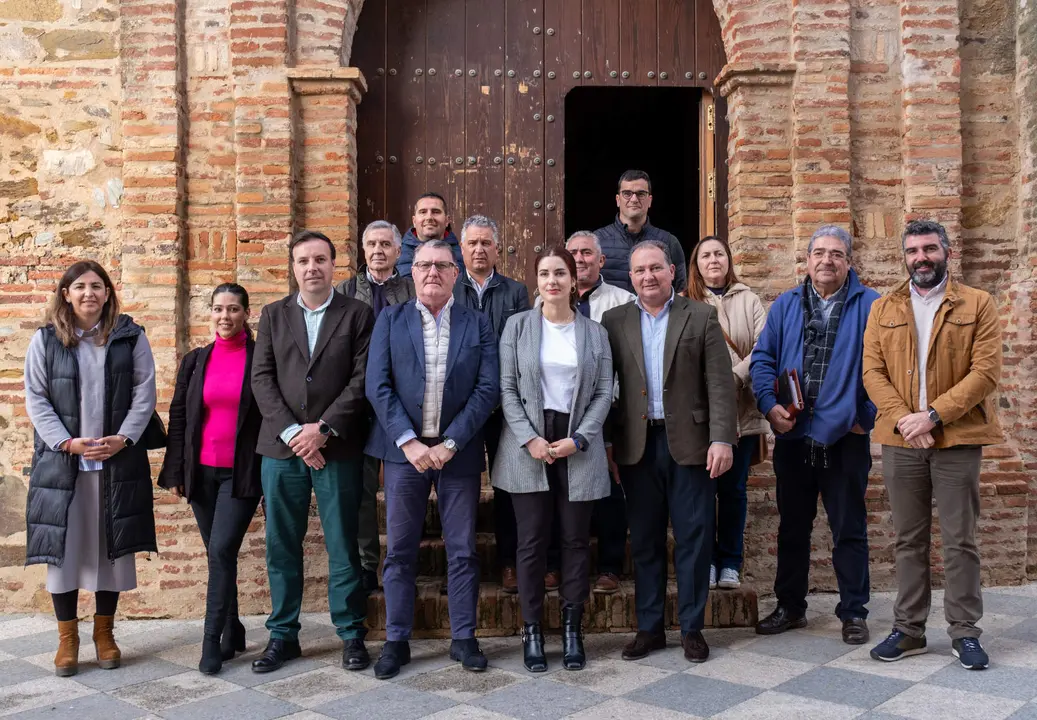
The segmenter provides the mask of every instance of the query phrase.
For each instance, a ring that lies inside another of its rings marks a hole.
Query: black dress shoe
[[[351,639],[344,642],[344,648],[342,656],[342,667],[347,670],[352,671],[361,671],[370,666],[370,655],[362,639]]]
[[[654,633],[642,631],[638,631],[632,641],[625,646],[622,652],[622,659],[627,660],[637,660],[645,657],[651,652],[655,650],[660,650],[666,648],[666,637],[664,632]]]
[[[683,635],[681,641],[685,658],[692,663],[701,663],[706,661],[709,656],[709,647],[704,638],[701,632],[696,630]]]
[[[548,668],[544,647],[544,637],[539,623],[524,623],[521,637],[523,648],[523,662],[527,671],[534,673],[545,672]]]
[[[773,635],[783,633],[789,630],[805,627],[808,623],[804,614],[796,614],[782,606],[780,604],[773,612],[758,623],[755,628],[756,633],[762,635]]]
[[[386,641],[381,650],[380,656],[374,667],[375,677],[383,680],[392,678],[399,674],[401,667],[409,663],[411,659],[409,641]]]
[[[301,657],[301,648],[298,641],[293,641],[271,638],[261,656],[252,662],[252,671],[258,673],[265,673],[277,670],[283,666],[285,662]]]
[[[474,672],[483,672],[488,666],[488,660],[482,652],[479,647],[478,641],[474,638],[452,640],[449,656],[452,660],[461,662],[463,669]]]
[[[848,618],[843,621],[842,630],[842,638],[844,643],[854,645],[866,644],[870,639],[870,633],[865,619],[861,618]]]

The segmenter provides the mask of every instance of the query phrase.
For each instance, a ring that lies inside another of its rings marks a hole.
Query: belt
[[[649,428],[658,427],[665,427],[665,419],[647,419],[647,425]]]

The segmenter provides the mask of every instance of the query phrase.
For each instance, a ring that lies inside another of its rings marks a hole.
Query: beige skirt
[[[136,588],[136,571],[134,554],[125,555],[113,561],[108,559],[103,507],[101,472],[79,471],[75,491],[68,515],[63,566],[48,565],[46,588],[50,593],[59,594],[75,590],[124,592]]]

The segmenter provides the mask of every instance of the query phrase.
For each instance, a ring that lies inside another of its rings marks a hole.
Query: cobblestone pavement
[[[620,652],[629,635],[588,635],[586,642],[590,662],[582,673],[560,670],[560,642],[548,636],[550,672],[533,677],[523,670],[517,638],[491,638],[481,641],[492,668],[483,674],[466,673],[447,658],[448,642],[433,640],[413,642],[414,660],[393,682],[375,681],[371,670],[352,674],[340,668],[341,646],[326,615],[306,615],[301,640],[305,655],[274,674],[254,675],[248,667],[265,642],[262,617],[247,618],[248,652],[229,662],[218,676],[204,676],[195,670],[200,651],[201,622],[153,620],[117,622],[116,634],[123,651],[122,669],[102,671],[94,663],[89,623],[82,626],[81,672],[73,678],[55,678],[51,665],[57,634],[52,617],[36,615],[0,616],[0,716],[22,718],[221,720],[227,718],[315,720],[322,718],[472,720],[534,719],[538,718],[671,720],[697,718],[811,718],[1037,720],[1037,584],[984,591],[984,644],[993,659],[990,669],[979,673],[963,670],[952,656],[942,617],[942,593],[935,594],[928,654],[885,665],[868,658],[868,646],[852,647],[839,641],[839,621],[831,614],[837,598],[830,595],[811,596],[808,628],[775,637],[758,637],[749,629],[705,631],[713,652],[708,663],[693,666],[684,660],[675,634],[668,649],[639,662],[622,662]],[[893,595],[884,592],[873,597],[869,624],[876,643],[890,630]],[[770,612],[773,602],[763,602],[760,613]],[[372,642],[369,647],[375,656],[381,643]]]

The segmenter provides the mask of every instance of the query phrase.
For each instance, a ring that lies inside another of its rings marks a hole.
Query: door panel
[[[709,0],[367,0],[360,15],[352,62],[363,71],[370,87],[358,110],[358,217],[361,229],[375,219],[388,219],[404,230],[410,226],[414,198],[430,189],[445,195],[457,234],[465,217],[479,213],[498,221],[503,248],[499,269],[516,278],[532,282],[532,261],[539,249],[564,240],[565,97],[572,88],[582,86],[623,86],[692,85],[712,94],[712,82],[725,63],[719,27]],[[714,107],[714,132],[701,156],[703,178],[713,168],[716,188],[711,204],[703,192],[699,208],[711,216],[700,225],[725,233],[727,123],[722,99]],[[630,129],[650,133],[650,117],[643,127]]]

